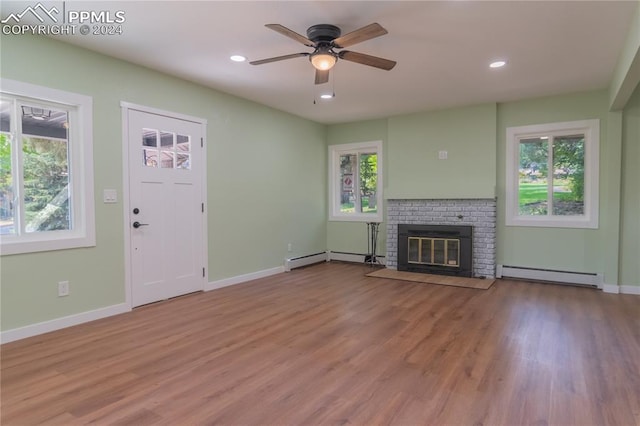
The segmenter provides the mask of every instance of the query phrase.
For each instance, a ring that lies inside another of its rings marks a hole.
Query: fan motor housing
[[[330,43],[341,35],[341,31],[339,27],[333,25],[327,24],[319,24],[311,26],[307,30],[307,38],[312,41],[316,43]]]

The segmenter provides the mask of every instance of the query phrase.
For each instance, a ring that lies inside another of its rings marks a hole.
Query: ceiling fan
[[[395,66],[397,62],[386,59],[361,53],[345,50],[335,51],[367,40],[387,34],[385,29],[377,23],[373,23],[342,36],[341,29],[336,26],[328,24],[313,25],[307,29],[307,38],[279,24],[266,24],[265,26],[304,45],[315,49],[312,53],[305,52],[297,53],[253,61],[249,64],[256,65],[307,56],[316,70],[315,77],[315,84],[322,84],[328,82],[330,69],[334,66],[338,59],[345,60],[389,71]]]

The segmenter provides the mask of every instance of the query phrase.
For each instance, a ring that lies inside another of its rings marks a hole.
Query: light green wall
[[[325,127],[267,108],[236,99],[226,100],[224,116],[220,118],[217,134],[209,137],[208,184],[210,281],[283,265],[284,258],[321,252],[326,249],[326,168]],[[287,252],[288,243],[292,244],[292,252]]]
[[[638,111],[632,107],[625,110],[625,125],[623,133],[622,114],[608,111],[608,94],[605,90],[497,104],[492,104],[438,111],[430,111],[369,122],[361,122],[328,126],[327,144],[345,143],[376,139],[384,140],[385,198],[491,198],[496,194],[498,198],[498,223],[497,260],[499,264],[584,272],[603,273],[606,284],[637,283],[637,267],[622,267],[623,277],[619,279],[618,259],[637,258],[638,229],[635,218],[639,217],[636,185],[628,183],[638,181],[637,162],[637,126],[633,118]],[[581,229],[506,227],[504,221],[506,127],[600,118],[600,212],[599,229]],[[366,252],[366,231],[363,224],[329,222],[327,246],[331,251]],[[623,137],[625,141],[625,168],[622,178],[620,171]],[[448,150],[449,160],[437,160],[438,150]],[[622,225],[620,221],[620,203],[625,206]],[[621,179],[626,183],[625,191],[621,194]],[[621,225],[624,237],[621,244],[619,236]],[[381,253],[387,252],[381,242]]]
[[[610,246],[612,239],[617,245],[619,208],[619,186],[611,185],[619,180],[620,154],[620,137],[616,136],[616,129],[608,129],[608,95],[606,91],[591,92],[506,103],[498,105],[498,147],[497,154],[498,220],[497,260],[499,264],[528,267],[546,268],[582,272],[604,272],[606,283],[617,284],[617,269],[608,265],[614,264],[609,261],[606,247]],[[599,229],[528,228],[524,227],[506,227],[504,221],[505,201],[506,127],[588,119],[600,119],[600,212]]]
[[[2,36],[1,69],[2,77],[93,96],[94,105],[94,155],[97,247],[92,248],[9,256],[0,258],[1,329],[6,330],[125,302],[124,273],[124,229],[122,203],[104,205],[100,199],[104,188],[115,188],[122,198],[122,131],[120,101],[126,101],[208,119],[208,202],[209,280],[213,281],[282,265],[285,257],[322,251],[326,248],[326,127],[270,108],[224,94],[144,68],[49,39],[25,36]],[[61,280],[70,280],[71,295],[63,298],[57,298],[57,282]],[[293,244],[293,253],[287,253],[288,242]]]
[[[385,199],[491,198],[495,197],[496,138],[496,104],[484,104],[476,106],[420,113],[389,118],[387,158],[388,188],[385,194]],[[438,160],[438,151],[448,151],[448,160]]]
[[[429,111],[377,120],[328,126],[327,145],[376,140],[383,140],[385,214],[387,199],[424,198],[494,198],[496,168],[496,104],[486,104],[476,106],[438,111]],[[328,250],[358,253],[367,253],[366,227],[363,223],[329,222],[327,240]],[[378,254],[386,254],[386,224],[380,226],[380,235],[378,241]],[[441,149],[448,152],[448,160],[438,160],[438,153]]]
[[[351,123],[331,125],[327,130],[327,145],[343,144],[359,142],[378,141],[383,141],[383,186],[384,198],[386,198],[386,189],[388,180],[387,165],[387,119],[380,119]],[[352,222],[329,221],[327,227],[327,248],[331,251],[362,254],[367,252],[367,228],[366,223]],[[386,251],[386,228],[384,222],[380,227],[377,254],[384,255]],[[382,206],[386,219],[386,199]]]
[[[640,286],[640,150],[640,86],[639,84],[623,112],[623,135],[622,186],[622,203],[620,249],[620,285],[635,285]]]
[[[362,223],[327,222],[327,145],[377,140],[383,140],[385,198],[480,198],[498,196],[498,264],[605,273],[605,282],[640,286],[639,242],[640,197],[638,192],[640,155],[640,95],[637,90],[622,113],[608,113],[609,93],[602,91],[420,113],[363,122],[325,126],[137,66],[48,39],[23,36],[2,38],[1,76],[88,95],[94,98],[94,140],[97,246],[93,248],[10,256],[0,258],[1,330],[6,330],[124,302],[124,230],[122,204],[103,204],[100,200],[103,188],[116,188],[122,197],[122,154],[120,100],[201,117],[208,120],[208,204],[209,280],[213,281],[282,265],[284,257],[329,250],[360,253],[367,252],[366,225]],[[601,118],[600,181],[600,228],[596,230],[525,228],[504,226],[505,151],[505,127],[584,119]],[[72,295],[61,299],[56,296],[56,282],[69,279]],[[382,224],[378,252],[384,254],[386,229]],[[439,150],[448,150],[449,160],[437,160]],[[293,243],[293,253],[287,253],[287,243]]]

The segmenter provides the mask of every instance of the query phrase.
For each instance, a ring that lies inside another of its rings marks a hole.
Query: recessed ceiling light
[[[506,65],[506,62],[504,61],[496,61],[489,64],[490,68],[498,68],[502,67]]]
[[[320,97],[323,99],[330,99],[334,97],[334,95],[332,94],[322,94]]]
[[[244,62],[246,59],[246,57],[239,55],[233,55],[229,58],[233,61],[236,62]]]

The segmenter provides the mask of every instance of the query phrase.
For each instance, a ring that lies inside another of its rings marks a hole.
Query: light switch
[[[114,189],[104,189],[103,192],[103,202],[106,203],[117,203],[117,191]]]
[[[441,151],[439,151],[438,156],[439,159],[442,160],[446,160],[448,157],[448,152],[443,150]]]

